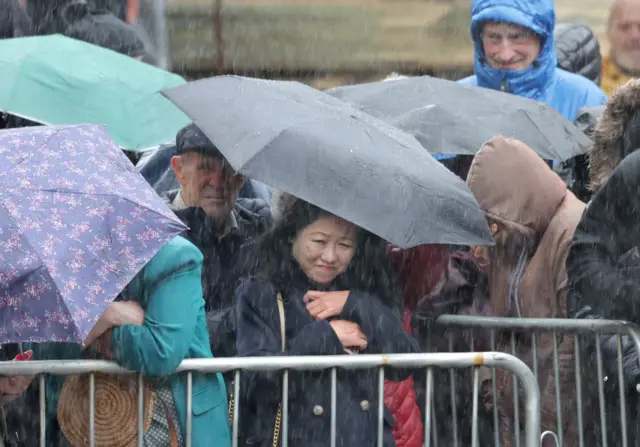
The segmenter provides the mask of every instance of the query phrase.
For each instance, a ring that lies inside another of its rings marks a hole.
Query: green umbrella
[[[65,124],[105,124],[109,133],[123,149],[138,150],[173,141],[178,130],[191,121],[183,113],[159,92],[163,90],[185,84],[185,80],[179,76],[104,48],[59,35],[0,40],[0,110],[44,124],[60,125]]]

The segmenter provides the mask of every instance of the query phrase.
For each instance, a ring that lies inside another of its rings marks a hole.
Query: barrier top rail
[[[287,356],[203,359],[189,359],[182,362],[174,373],[186,373],[188,377],[187,384],[191,383],[192,372],[208,373],[244,370],[259,371],[298,370],[317,370],[339,368],[424,368],[429,371],[433,368],[454,368],[477,367],[501,368],[514,374],[523,385],[525,393],[525,430],[527,447],[538,447],[540,437],[540,394],[535,376],[525,363],[516,357],[506,353],[494,352],[470,353],[442,353],[336,356]],[[29,362],[0,362],[0,376],[49,374],[56,375],[84,374],[98,372],[117,374],[133,374],[134,372],[121,367],[114,362],[97,360],[45,361],[34,360]],[[190,445],[190,396],[188,396],[187,413],[187,445]]]
[[[479,366],[504,369],[516,375],[526,383],[530,380],[535,384],[535,378],[525,363],[511,355],[499,352],[458,353],[391,354],[346,356],[342,355],[330,356],[280,356],[201,359],[185,359],[175,372],[225,372],[237,370],[262,371],[274,371],[287,369],[314,370],[330,369],[334,367],[359,369],[381,367],[404,368],[424,368],[428,367],[449,368],[457,368]],[[112,374],[131,374],[135,372],[126,369],[111,361],[99,360],[77,360],[43,361],[33,360],[28,362],[0,362],[0,376],[45,374],[59,375],[83,374],[97,371]]]
[[[633,332],[640,333],[640,327],[635,324],[628,321],[618,320],[590,319],[544,318],[516,318],[452,315],[443,315],[435,319],[435,323],[439,325],[467,327],[480,327],[490,329],[504,329],[502,328],[536,331],[577,331],[607,333],[611,334],[628,335]]]

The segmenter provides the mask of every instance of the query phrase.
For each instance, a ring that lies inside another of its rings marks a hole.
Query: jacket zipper
[[[509,93],[509,87],[506,79],[502,81],[501,87],[501,91]]]

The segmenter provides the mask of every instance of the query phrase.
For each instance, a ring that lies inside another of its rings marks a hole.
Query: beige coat
[[[475,157],[468,175],[467,182],[491,223],[496,223],[500,231],[495,234],[496,246],[490,249],[488,274],[491,305],[496,315],[504,317],[543,318],[567,317],[567,287],[568,281],[565,263],[574,232],[585,207],[567,188],[564,183],[532,149],[517,140],[496,137],[483,146]],[[575,395],[575,376],[573,358],[573,337],[558,333],[562,411],[565,446],[577,445]],[[548,333],[536,334],[538,378],[542,401],[542,429],[557,432],[553,356],[553,335]],[[501,424],[500,434],[502,446],[514,446],[513,415],[513,380],[509,374],[497,372],[497,398]],[[533,358],[530,335],[520,333],[518,356],[531,367]],[[508,337],[499,348],[503,351],[511,352]],[[492,400],[490,395],[485,397],[489,406]],[[547,441],[544,445],[556,445]]]

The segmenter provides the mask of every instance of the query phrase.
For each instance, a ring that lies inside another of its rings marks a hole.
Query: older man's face
[[[172,159],[172,165],[177,179],[181,186],[181,193],[186,206],[200,206],[208,216],[218,220],[225,220],[229,218],[240,190],[244,184],[244,177],[235,173],[229,164],[222,158],[203,155],[195,152],[190,152],[177,156]]]
[[[484,24],[481,35],[485,57],[490,67],[498,69],[509,70],[523,70],[529,67],[536,59],[540,53],[541,43],[539,36],[532,31],[519,25],[495,22],[488,22]]]
[[[611,57],[618,66],[624,70],[634,75],[640,74],[640,0],[617,0],[612,8],[607,33],[611,49]]]

